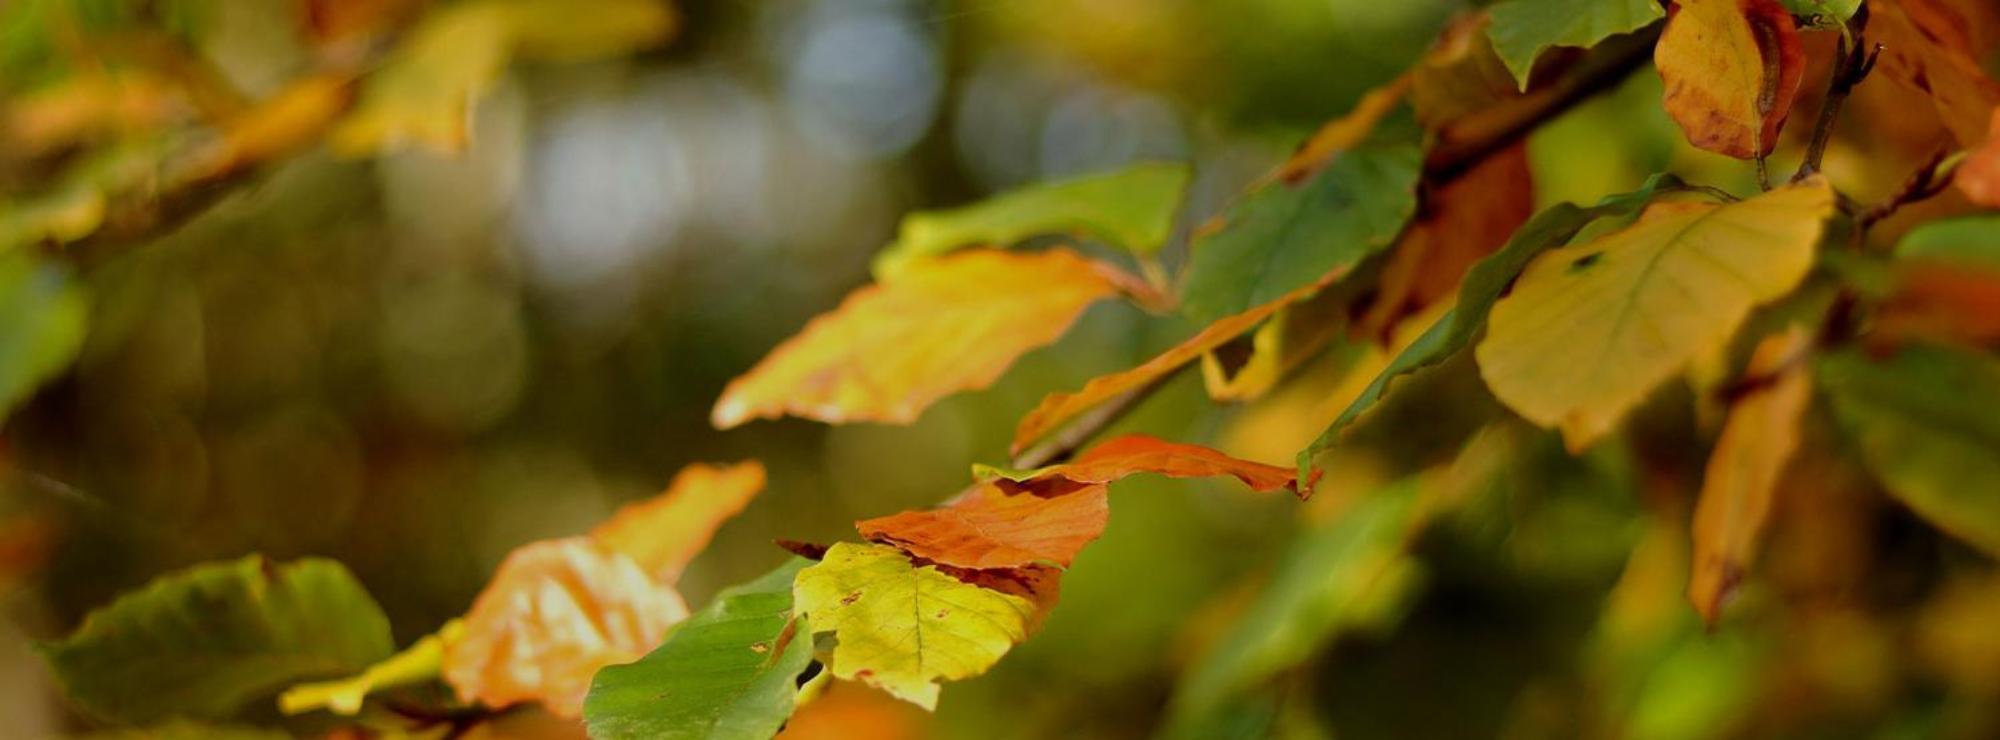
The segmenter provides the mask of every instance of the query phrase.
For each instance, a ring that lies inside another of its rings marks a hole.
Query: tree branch
[[[1872,71],[1883,48],[1879,43],[1869,49],[1863,35],[1868,19],[1868,8],[1864,4],[1849,21],[1847,26],[1837,43],[1836,65],[1829,75],[1828,89],[1816,120],[1805,158],[1791,180],[1796,183],[1819,171],[1837,119],[1847,97]]]

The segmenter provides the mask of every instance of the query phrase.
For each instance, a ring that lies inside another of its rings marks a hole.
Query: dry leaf
[[[1655,49],[1655,65],[1665,85],[1664,106],[1693,146],[1742,159],[1768,154],[1776,144],[1779,130],[1791,109],[1802,77],[1804,59],[1793,18],[1778,0],[1681,0],[1670,12],[1668,23]]]
[[[1995,108],[1989,123],[1989,134],[1984,144],[1970,152],[1957,171],[1954,181],[1959,190],[1974,204],[1989,208],[2000,208],[2000,136],[1992,135],[2000,132],[2000,108]]]
[[[1884,46],[1877,65],[1878,73],[1925,96],[1935,108],[1939,118],[1962,145],[1971,146],[1986,138],[1990,113],[2000,104],[2000,84],[1987,76],[1979,61],[1986,51],[1972,36],[1974,26],[1963,13],[1937,0],[1870,0],[1867,40]]]
[[[1427,191],[1417,216],[1381,270],[1377,296],[1355,326],[1353,334],[1384,341],[1401,321],[1457,294],[1460,281],[1471,265],[1501,247],[1534,213],[1533,181],[1525,140],[1486,157],[1458,177]]]
[[[711,414],[715,427],[728,429],[754,418],[773,418],[787,414],[832,423],[859,421],[910,423],[933,402],[958,391],[987,387],[1022,354],[1058,340],[1090,304],[1114,294],[1125,276],[1064,249],[1027,253],[972,248],[910,265],[874,285],[856,290],[837,309],[812,320],[799,334],[781,344],[748,373],[730,382]]]
[[[446,646],[442,672],[461,700],[499,708],[525,701],[540,701],[555,715],[578,718],[595,672],[603,666],[637,660],[659,644],[669,627],[687,617],[687,608],[676,590],[651,578],[630,558],[580,537],[537,542],[518,549],[508,556],[465,618],[464,637]]]
[[[754,460],[727,466],[692,464],[678,473],[662,495],[623,507],[612,518],[592,530],[590,536],[604,546],[628,556],[655,578],[667,583],[676,582],[685,565],[705,548],[717,527],[736,514],[765,486],[765,468]]]
[[[941,564],[974,569],[1011,568],[1045,562],[1068,568],[1077,552],[1104,532],[1109,512],[1105,485],[1084,486],[1053,496],[1008,493],[992,482],[979,485],[973,492],[936,509],[908,512],[857,522],[857,530],[869,540],[895,546],[912,555]]]
[[[1294,479],[1295,469],[1237,459],[1203,446],[1172,442],[1141,434],[1128,434],[1100,443],[1079,456],[1075,461],[1025,472],[1003,474],[993,482],[1003,490],[1042,496],[1059,496],[1073,490],[1081,490],[1110,483],[1136,473],[1153,473],[1179,478],[1231,476],[1258,492],[1266,492],[1284,489],[1299,495],[1310,491],[1310,484],[1302,489]]]
[[[1755,557],[1769,518],[1781,475],[1799,446],[1800,424],[1811,398],[1810,366],[1802,360],[1811,343],[1810,333],[1796,326],[1787,332],[1766,338],[1756,347],[1744,376],[1757,384],[1733,401],[1722,432],[1709,459],[1693,521],[1691,574],[1687,595],[1706,621],[1713,624]]]

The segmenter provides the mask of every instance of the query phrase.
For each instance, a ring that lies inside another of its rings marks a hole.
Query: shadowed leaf
[[[912,262],[969,246],[1006,247],[1034,236],[1054,234],[1103,240],[1138,255],[1155,253],[1170,236],[1176,212],[1192,173],[1184,164],[1146,163],[1115,171],[1037,184],[997,195],[979,202],[951,209],[911,213],[903,218],[896,240],[875,257],[872,268],[878,277],[886,277],[906,269]]]
[[[1801,327],[1765,339],[1756,348],[1744,375],[1759,384],[1735,399],[1707,465],[1693,520],[1691,573],[1687,596],[1708,623],[1713,624],[1758,552],[1781,477],[1799,446],[1801,422],[1812,396],[1809,368],[1802,355],[1810,346],[1810,335]]]

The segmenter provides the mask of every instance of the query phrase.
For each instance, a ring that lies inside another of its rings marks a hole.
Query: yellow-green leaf
[[[1166,243],[1191,172],[1185,164],[1143,163],[1123,169],[1034,185],[957,208],[916,212],[903,217],[896,240],[876,256],[872,267],[879,278],[895,273],[914,260],[969,246],[1005,247],[1035,236],[1057,234],[1102,240],[1136,254],[1152,254]]]
[[[350,716],[358,713],[366,696],[376,691],[423,682],[439,677],[445,645],[463,635],[463,620],[454,619],[449,621],[435,633],[422,638],[403,651],[371,666],[355,676],[343,679],[297,685],[281,694],[278,701],[280,710],[288,716],[322,709],[341,715]]]
[[[1658,385],[1731,337],[1752,308],[1787,294],[1804,279],[1836,198],[1825,180],[1816,178],[1744,201],[1721,205],[1691,202],[1660,202],[1649,206],[1635,223],[1587,242],[1546,251],[1527,267],[1511,294],[1494,304],[1486,338],[1475,349],[1482,375],[1498,399],[1530,421],[1546,427],[1560,427],[1571,450],[1581,450],[1607,432]]]
[[[965,583],[930,566],[918,566],[896,548],[879,545],[840,543],[833,545],[820,563],[800,572],[795,585],[796,610],[807,616],[815,633],[831,632],[838,640],[827,665],[835,677],[866,682],[927,709],[934,708],[941,681],[965,679],[983,673],[1025,636],[1036,607],[1027,599]]]

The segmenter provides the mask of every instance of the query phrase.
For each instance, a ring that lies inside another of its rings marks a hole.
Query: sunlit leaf
[[[1103,485],[1084,486],[1045,496],[1020,493],[1011,494],[988,482],[959,499],[933,509],[907,512],[857,522],[857,528],[866,539],[894,546],[926,560],[964,568],[1010,568],[1045,562],[1066,568],[1081,549],[1101,535],[1108,521],[1108,496]]]
[[[1985,356],[1963,350],[1913,344],[1878,362],[1853,351],[1829,356],[1819,363],[1818,377],[1868,465],[1889,492],[1929,523],[1991,554],[2000,554],[2000,498],[1992,483],[2000,480],[2000,416],[1993,413],[2000,405],[2000,364]]]
[[[1415,210],[1421,155],[1414,145],[1355,149],[1335,155],[1329,164],[1301,184],[1277,180],[1249,193],[1223,213],[1219,226],[1195,238],[1183,292],[1183,308],[1190,317],[1211,322],[1264,305],[1311,284],[1330,271],[1349,268],[1391,244]]]
[[[1809,21],[1818,21],[1821,25],[1832,26],[1843,24],[1857,12],[1863,0],[1783,0],[1784,7],[1793,14]]]
[[[594,674],[603,666],[634,661],[657,647],[669,627],[688,616],[685,604],[675,589],[654,580],[630,558],[582,537],[536,542],[511,552],[466,615],[463,637],[445,645],[443,675],[461,700],[499,707],[537,700],[557,716],[579,717]]]
[[[795,590],[797,610],[809,619],[814,633],[831,633],[837,641],[827,666],[835,677],[863,681],[925,708],[934,708],[941,681],[959,680],[982,674],[1024,638],[1036,607],[1027,599],[964,583],[930,566],[917,566],[895,547],[837,542],[820,563],[799,572]]]
[[[1579,451],[1607,432],[1661,382],[1681,371],[1693,358],[1728,340],[1752,308],[1788,293],[1802,281],[1835,203],[1833,190],[1819,177],[1744,201],[1723,205],[1688,202],[1653,203],[1634,224],[1590,241],[1549,250],[1529,264],[1509,295],[1494,304],[1485,339],[1475,348],[1482,375],[1499,400],[1533,423],[1562,429],[1568,447]]]
[[[1546,250],[1563,245],[1596,220],[1634,213],[1662,192],[1682,188],[1680,181],[1669,175],[1656,175],[1634,192],[1607,197],[1594,206],[1583,207],[1565,202],[1547,209],[1516,230],[1503,247],[1470,267],[1462,279],[1455,307],[1398,354],[1313,443],[1298,454],[1298,465],[1302,478],[1314,475],[1314,458],[1338,443],[1341,433],[1387,393],[1391,381],[1439,363],[1469,344],[1484,328],[1492,306],[1528,264]]]
[[[352,95],[351,80],[335,75],[314,75],[297,80],[228,123],[217,140],[195,154],[182,172],[182,176],[198,181],[215,179],[301,150],[317,142],[349,104]]]
[[[90,614],[73,634],[42,649],[50,667],[72,701],[92,715],[125,723],[141,723],[172,717],[227,718],[249,702],[294,681],[358,671],[393,652],[387,618],[346,568],[332,561],[313,558],[277,565],[259,555],[238,560],[206,564],[166,575]]]
[[[1136,254],[1152,254],[1170,237],[1175,215],[1192,173],[1184,164],[1143,163],[1115,171],[1035,184],[958,208],[910,213],[903,218],[896,241],[876,256],[873,266],[876,275],[883,278],[905,269],[911,262],[968,246],[1006,247],[1034,236],[1054,234],[1102,240]]]
[[[290,688],[279,696],[278,704],[281,711],[289,715],[324,709],[336,714],[351,716],[359,712],[366,697],[378,691],[432,680],[440,677],[445,644],[460,638],[463,633],[463,621],[454,619],[448,622],[435,633],[421,638],[408,648],[369,667],[359,674],[345,679],[304,684]]]
[[[1692,525],[1692,566],[1687,595],[1706,620],[1713,624],[1757,554],[1778,488],[1779,479],[1799,445],[1801,421],[1812,397],[1809,366],[1803,359],[1811,338],[1802,327],[1765,338],[1756,348],[1743,376],[1757,383],[1732,401],[1726,422],[1708,461]]]
[[[2000,130],[2000,108],[1995,108],[1988,129],[1988,136],[1984,144],[1972,150],[1961,164],[1954,177],[1955,186],[1973,203],[1988,208],[2000,208],[2000,136],[1992,135]]]
[[[765,468],[754,460],[732,465],[717,466],[695,463],[677,473],[665,492],[647,500],[627,505],[590,532],[590,537],[605,547],[625,555],[658,580],[673,584],[688,563],[705,548],[717,527],[738,513],[765,486]]]
[[[1020,354],[1056,341],[1090,304],[1114,294],[1119,280],[1109,269],[1064,250],[1022,253],[977,248],[923,261],[851,294],[838,308],[811,321],[800,333],[777,347],[758,365],[726,386],[711,415],[715,427],[730,428],[754,418],[772,418],[787,414],[832,423],[863,421],[909,423],[934,402],[953,393],[990,386]]]
[[[758,579],[723,591],[711,605],[679,625],[660,647],[633,664],[609,666],[598,672],[583,712],[592,738],[640,738],[668,740],[764,740],[771,737],[792,713],[798,677],[813,657],[810,630],[792,616],[794,578],[809,562],[797,557]]]
[[[1657,0],[1506,0],[1490,8],[1492,21],[1488,29],[1494,48],[1523,89],[1527,88],[1534,61],[1548,48],[1559,46],[1588,48],[1613,35],[1635,31],[1661,18],[1665,13]]]

